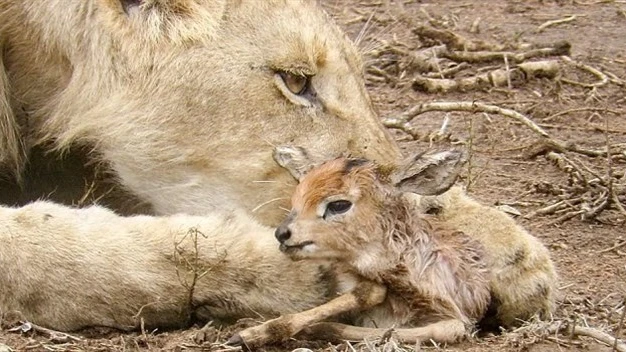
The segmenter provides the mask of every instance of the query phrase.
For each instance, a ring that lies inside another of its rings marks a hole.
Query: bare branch
[[[478,40],[470,40],[459,35],[449,30],[442,30],[426,25],[421,25],[413,29],[413,33],[414,33],[420,36],[436,40],[444,44],[449,48],[455,50],[469,51],[488,50],[504,50],[505,46],[485,42]]]
[[[550,138],[550,135],[544,130],[527,117],[517,111],[483,103],[477,102],[430,102],[417,105],[406,112],[402,117],[403,120],[407,122],[412,120],[416,116],[431,111],[464,111],[473,113],[482,112],[496,114],[511,118],[527,126],[533,131],[543,137]]]
[[[548,334],[561,333],[571,334],[575,336],[583,336],[590,337],[608,346],[614,346],[614,350],[620,352],[626,352],[626,344],[614,337],[606,333],[596,329],[590,327],[574,326],[571,327],[566,324],[557,323],[547,328]]]
[[[609,81],[609,77],[602,72],[588,65],[581,63],[577,62],[573,60],[567,56],[561,56],[562,61],[575,67],[587,71],[598,78],[598,81],[591,83],[583,83],[569,80],[565,79],[561,79],[562,81],[570,84],[577,85],[587,88],[597,88],[606,85]]]
[[[570,54],[571,44],[565,41],[561,41],[555,43],[548,47],[532,49],[524,52],[519,53],[511,51],[451,51],[442,53],[442,56],[446,58],[457,62],[480,63],[499,61],[503,61],[505,56],[512,63],[520,63],[532,58],[543,57],[568,55]]]
[[[560,24],[572,22],[576,20],[580,15],[573,15],[562,19],[554,20],[547,21],[538,27],[536,31],[537,33],[541,33],[544,29],[548,28],[548,27]]]
[[[412,85],[413,89],[430,93],[474,90],[492,87],[500,87],[516,85],[535,77],[555,78],[561,70],[558,61],[554,60],[543,61],[524,63],[512,68],[506,69],[498,69],[469,77],[454,79],[441,79],[431,78],[419,75],[414,78]],[[453,68],[457,68],[462,65],[458,65]]]

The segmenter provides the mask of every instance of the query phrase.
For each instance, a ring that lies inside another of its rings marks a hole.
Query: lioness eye
[[[279,74],[288,90],[292,93],[296,95],[302,95],[306,90],[309,84],[310,77],[303,75],[299,75],[287,72],[280,72]]]
[[[342,214],[348,211],[352,206],[352,202],[345,200],[336,200],[338,201],[329,202],[327,205],[326,210],[323,217],[325,218],[330,215],[335,215]]]

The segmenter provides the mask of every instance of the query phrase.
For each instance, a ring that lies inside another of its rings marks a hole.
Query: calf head
[[[390,169],[365,159],[341,157],[324,163],[312,169],[302,177],[292,197],[292,209],[288,217],[276,230],[275,234],[280,244],[281,250],[295,259],[315,258],[320,259],[337,259],[352,260],[351,256],[366,252],[369,246],[379,246],[382,242],[388,226],[393,226],[394,221],[399,212],[411,211],[402,196],[403,192],[409,192],[425,195],[434,195],[442,193],[452,186],[466,160],[465,153],[458,151],[447,151],[416,156],[408,159],[396,168]],[[290,169],[293,175],[300,175],[312,162],[300,148],[283,148],[277,151],[276,160]]]

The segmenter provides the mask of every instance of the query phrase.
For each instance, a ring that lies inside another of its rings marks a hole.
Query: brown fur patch
[[[167,4],[167,11],[173,15],[180,17],[190,17],[193,13],[193,9],[191,5],[189,0],[179,0],[177,1],[169,1]],[[163,6],[163,4],[159,4],[156,6]]]
[[[514,253],[512,257],[507,261],[507,265],[516,266],[518,266],[527,259],[527,252],[526,248],[522,247],[523,248],[518,248]]]
[[[365,165],[368,164],[368,160],[364,159],[360,159],[350,158],[345,161],[343,172],[344,175],[347,175],[354,169]]]
[[[400,298],[404,299],[412,311],[416,312],[416,316],[413,320],[419,325],[443,319],[454,318],[459,318],[456,313],[458,309],[454,303],[439,296],[431,295],[421,287],[417,287],[407,280],[410,273],[406,266],[403,263],[383,276],[384,283],[388,288],[391,295],[396,295]]]
[[[342,160],[338,159],[326,163],[322,166],[311,171],[307,176],[297,187],[292,199],[292,205],[303,212],[307,212],[313,209],[331,193],[335,193],[343,190],[344,186],[343,179],[343,170],[345,167]]]
[[[332,267],[327,267],[323,265],[319,265],[318,281],[321,286],[326,286],[327,288],[326,292],[325,297],[329,299],[336,297],[338,289],[337,282],[337,275]]]
[[[352,293],[357,300],[360,307],[370,307],[378,301],[378,297],[374,291],[373,285],[362,283],[356,286]]]
[[[359,161],[357,159],[340,158],[327,162],[312,170],[307,175],[297,187],[292,199],[292,205],[296,208],[305,212],[315,211],[315,208],[330,195],[346,193],[350,190],[351,185],[361,189],[367,187],[372,183],[374,170],[373,165]],[[350,184],[346,183],[350,179]]]

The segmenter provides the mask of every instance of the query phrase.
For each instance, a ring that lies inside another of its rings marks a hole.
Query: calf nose
[[[283,243],[291,237],[291,232],[288,227],[289,226],[279,226],[275,231],[275,236],[278,241],[282,244]]]

